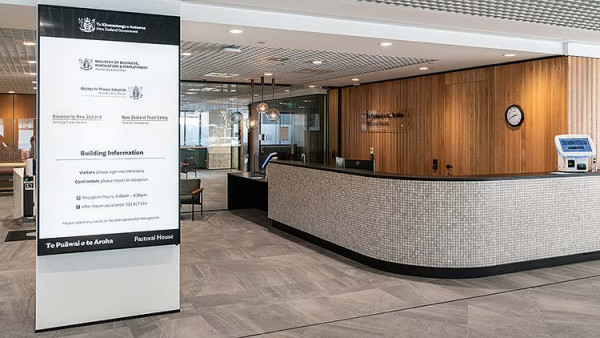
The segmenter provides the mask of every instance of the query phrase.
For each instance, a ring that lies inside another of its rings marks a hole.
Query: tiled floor
[[[600,337],[600,261],[564,266],[478,279],[458,280],[438,280],[394,275],[373,270],[269,228],[264,213],[254,210],[233,213],[226,211],[206,213],[198,222],[182,222],[181,313],[141,318],[38,334],[34,335],[34,242],[0,243],[0,337],[244,337],[248,336],[283,337]],[[9,229],[18,228],[9,218],[10,198],[0,198],[0,239]]]
[[[200,169],[196,171],[196,177],[193,172],[188,173],[188,178],[200,178],[202,181],[202,185],[204,188],[204,210],[223,210],[227,209],[227,174],[231,172],[237,172],[237,170],[230,170],[226,169],[218,170],[212,170]],[[185,178],[185,174],[181,174],[181,178]],[[186,210],[191,208],[185,206]]]

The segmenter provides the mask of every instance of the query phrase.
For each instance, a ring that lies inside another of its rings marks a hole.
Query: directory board
[[[180,241],[179,218],[179,65],[180,17],[43,5],[39,5],[38,136],[38,255],[46,255],[164,245],[177,245]]]

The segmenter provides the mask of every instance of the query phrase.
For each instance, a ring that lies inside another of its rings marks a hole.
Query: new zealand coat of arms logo
[[[143,97],[143,87],[133,86],[135,87],[130,87],[128,88],[129,96],[130,98],[135,99],[139,99]]]
[[[79,25],[79,29],[83,32],[87,33],[91,33],[95,31],[96,27],[96,21],[95,19],[91,19],[88,17],[84,17],[86,18],[79,18],[78,21]]]
[[[81,58],[79,59],[80,67],[83,70],[90,70],[94,68],[94,61],[93,59],[85,58],[81,59]]]

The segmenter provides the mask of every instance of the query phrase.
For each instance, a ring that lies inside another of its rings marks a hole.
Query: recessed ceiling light
[[[304,106],[299,106],[298,108],[302,109],[306,108]]]
[[[35,64],[38,62],[34,60],[28,60],[27,63],[31,64]]]
[[[36,76],[38,74],[36,72],[35,72],[28,73],[32,76]]]
[[[267,72],[263,74],[265,75],[263,76],[272,76],[273,74],[274,73]]]
[[[258,97],[259,95],[258,94],[254,94],[254,97]]]
[[[380,46],[384,47],[388,47],[393,45],[393,43],[389,42],[383,42],[379,44]]]
[[[198,93],[196,92],[188,92],[190,91],[184,93],[187,95],[195,95]]]
[[[357,82],[361,80],[357,78],[353,78],[352,81]]]
[[[313,59],[312,64],[316,65],[320,65],[324,62],[323,61],[319,60],[314,60]]]
[[[285,89],[284,92],[290,92],[290,90],[289,89]]]
[[[37,84],[37,81],[32,81],[32,84]]]
[[[37,90],[37,87],[33,87],[34,90]]]
[[[8,93],[13,94],[16,92],[14,91],[8,91]]]
[[[314,88],[317,86],[313,85],[309,85],[309,88]]]
[[[428,67],[420,67],[419,70],[427,70],[430,68]]]
[[[194,91],[197,92],[201,90],[198,88],[191,88],[187,90],[190,91]]]
[[[508,54],[503,54],[503,56],[508,57],[513,57],[517,55],[513,53],[506,53]]]
[[[239,29],[233,29],[229,30],[229,33],[234,34],[239,34],[243,33],[243,30]]]
[[[24,40],[23,45],[28,46],[35,46],[36,44],[36,42],[29,41],[25,41]]]
[[[230,101],[234,101],[238,99],[236,98],[230,98]]]
[[[189,52],[182,52],[181,55],[184,56],[190,56],[193,54]]]

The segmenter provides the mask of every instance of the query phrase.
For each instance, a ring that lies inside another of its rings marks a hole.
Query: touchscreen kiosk
[[[555,143],[558,153],[558,171],[569,172],[587,172],[590,168],[589,163],[592,158],[596,157],[596,152],[594,143],[588,135],[568,134],[570,135],[559,135],[555,136]]]

